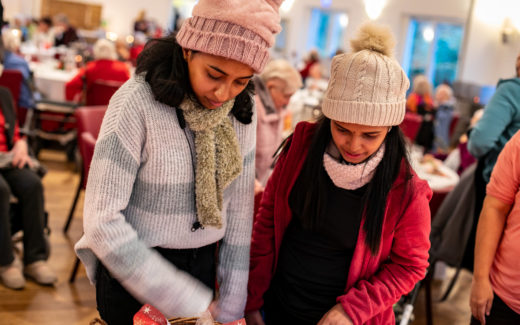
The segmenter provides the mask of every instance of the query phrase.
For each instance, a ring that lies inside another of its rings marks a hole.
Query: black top
[[[300,220],[300,216],[297,212],[306,189],[296,186],[291,191],[289,202],[293,214],[293,218],[285,233],[280,250],[277,269],[270,288],[266,298],[266,304],[274,305],[278,314],[283,314],[300,323],[311,323],[316,324],[326,312],[336,304],[336,298],[344,293],[350,265],[357,239],[360,226],[362,210],[362,197],[365,191],[366,187],[355,190],[347,190],[336,187],[323,168],[320,177],[324,177],[327,190],[327,204],[318,218],[319,222],[315,230],[305,229]]]

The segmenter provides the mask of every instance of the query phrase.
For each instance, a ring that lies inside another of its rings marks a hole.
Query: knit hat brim
[[[361,102],[337,100],[327,98],[323,98],[322,111],[325,116],[332,120],[348,123],[375,126],[392,126],[401,124],[404,118],[405,112],[406,100],[390,103],[383,103]]]
[[[261,72],[269,59],[268,45],[266,41],[257,34],[250,30],[235,24],[223,21],[194,16],[186,20],[177,34],[176,38],[179,45],[185,48],[231,59],[245,64],[251,67],[257,73]]]

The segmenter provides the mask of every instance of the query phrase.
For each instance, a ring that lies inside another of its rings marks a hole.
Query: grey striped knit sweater
[[[86,267],[89,279],[94,283],[96,266],[98,258],[129,292],[140,301],[152,304],[168,317],[196,315],[207,308],[212,299],[211,291],[188,274],[177,269],[149,247],[158,247],[179,249],[202,247],[222,239],[217,274],[220,283],[219,320],[226,322],[242,317],[246,301],[253,208],[255,140],[256,113],[252,123],[244,125],[230,115],[238,140],[243,159],[243,173],[224,190],[223,213],[223,227],[219,229],[209,227],[192,232],[192,224],[197,220],[194,193],[194,180],[195,154],[192,131],[180,129],[174,108],[155,101],[149,86],[142,77],[138,76],[124,84],[111,100],[100,131],[91,165],[85,197],[84,214],[84,235],[75,246],[76,252]]]

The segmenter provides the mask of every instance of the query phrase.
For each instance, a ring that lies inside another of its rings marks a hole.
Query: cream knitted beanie
[[[199,0],[192,13],[193,17],[187,19],[183,24],[176,37],[177,41],[182,47],[232,59],[244,63],[251,67],[258,73],[262,71],[269,58],[269,49],[274,43],[275,35],[281,31],[280,18],[278,10],[283,0]]]
[[[332,61],[331,76],[326,93],[323,100],[322,107],[323,114],[331,119],[347,123],[375,126],[388,126],[399,125],[404,118],[406,103],[406,92],[409,87],[409,80],[400,65],[391,55],[395,42],[390,29],[371,23],[362,26],[359,31],[357,39],[350,41],[353,52],[335,56]]]

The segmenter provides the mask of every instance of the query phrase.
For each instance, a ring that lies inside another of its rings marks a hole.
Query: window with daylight
[[[344,31],[348,23],[348,17],[346,13],[315,8],[311,9],[311,17],[308,31],[307,50],[317,49],[321,57],[330,58],[334,55],[337,50],[343,48]]]
[[[463,38],[463,26],[462,24],[432,20],[414,18],[410,20],[408,28],[406,47],[404,53],[403,67],[412,81],[416,74],[422,74],[426,75],[434,87],[444,82],[452,84],[456,77],[459,54]]]

